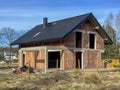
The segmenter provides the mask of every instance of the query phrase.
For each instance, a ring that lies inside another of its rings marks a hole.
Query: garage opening
[[[82,48],[82,32],[76,32],[76,48]]]
[[[80,68],[78,67],[80,66],[81,69],[82,67],[82,52],[76,52],[76,68]],[[78,59],[79,61],[81,63],[78,63]],[[79,64],[80,64],[80,65],[79,65]]]
[[[60,68],[60,51],[56,51],[52,52],[48,52],[48,68],[56,68],[56,62],[58,58],[58,68]]]

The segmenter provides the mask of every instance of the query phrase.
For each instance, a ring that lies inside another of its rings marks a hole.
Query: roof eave
[[[14,43],[11,43],[11,45],[17,45],[30,43],[42,42],[46,42],[50,41],[48,42],[54,41],[63,40],[63,38],[54,38],[56,39],[52,39],[42,40],[34,41],[28,42],[16,43],[12,42]]]

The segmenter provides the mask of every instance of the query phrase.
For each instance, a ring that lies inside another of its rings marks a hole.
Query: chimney
[[[45,17],[43,19],[43,28],[46,28],[47,27],[48,19],[49,18]]]

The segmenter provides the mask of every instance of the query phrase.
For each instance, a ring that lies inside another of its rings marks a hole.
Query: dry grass
[[[56,74],[57,73],[40,74],[31,74],[30,77],[31,77],[29,81],[27,74],[20,75],[10,74],[0,75],[0,90],[119,90],[120,88],[120,73],[118,72],[81,72],[81,73],[74,71],[70,72],[63,72]]]

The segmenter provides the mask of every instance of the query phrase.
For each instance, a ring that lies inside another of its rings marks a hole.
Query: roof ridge
[[[62,21],[70,19],[77,17],[84,16],[84,15],[88,15],[88,17],[91,13],[92,15],[92,12],[83,14],[75,16],[74,16],[67,18],[62,19],[54,21],[48,22],[48,24],[51,23]],[[40,24],[38,25],[42,25],[44,24]]]

